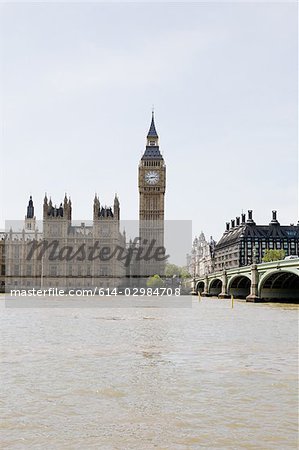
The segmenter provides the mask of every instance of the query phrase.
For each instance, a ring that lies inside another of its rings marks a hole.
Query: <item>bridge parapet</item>
[[[299,300],[299,290],[297,286],[299,282],[299,258],[294,259],[275,261],[228,269],[222,272],[218,272],[209,274],[204,277],[198,277],[195,281],[195,286],[205,286],[201,294],[204,296],[218,295],[219,298],[228,298],[232,293],[245,297],[247,301],[261,301],[263,297],[272,298],[271,295],[275,298],[280,298],[279,295],[283,295],[286,299],[290,298]],[[280,278],[282,280],[280,284],[276,281]],[[271,285],[269,279],[273,281]],[[263,288],[267,285],[267,290]],[[279,289],[275,287],[279,285]]]

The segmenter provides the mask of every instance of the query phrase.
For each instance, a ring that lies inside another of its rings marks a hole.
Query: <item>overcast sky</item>
[[[91,220],[94,194],[98,193],[101,203],[111,205],[116,191],[120,197],[122,219],[138,219],[137,168],[144,148],[153,104],[156,112],[156,125],[167,168],[166,219],[192,219],[194,234],[204,233],[218,240],[225,228],[225,222],[249,209],[254,209],[254,219],[259,223],[269,223],[272,209],[277,209],[280,222],[286,224],[298,221],[297,143],[297,3],[248,3],[141,4],[61,3],[1,4],[1,39],[2,43],[1,72],[2,122],[1,175],[2,191],[0,228],[4,227],[4,219],[19,219],[24,217],[29,196],[33,195],[36,217],[42,219],[42,203],[45,192],[59,205],[67,191],[73,200],[73,219]]]

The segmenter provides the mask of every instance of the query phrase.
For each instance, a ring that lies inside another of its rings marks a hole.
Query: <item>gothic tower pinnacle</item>
[[[28,230],[35,230],[36,224],[36,218],[34,215],[34,206],[31,194],[30,196],[27,208],[27,213],[25,217],[25,229]]]

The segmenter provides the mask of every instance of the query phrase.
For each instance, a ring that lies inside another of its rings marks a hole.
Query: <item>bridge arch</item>
[[[208,290],[210,296],[217,296],[221,293],[222,289],[222,280],[219,278],[214,278],[210,280]]]
[[[262,275],[259,281],[258,289],[259,297],[264,300],[273,300],[277,299],[284,300],[294,300],[299,301],[299,272],[295,269],[289,268],[284,269],[279,269],[268,272]]]
[[[251,279],[249,275],[245,274],[236,274],[228,280],[228,287],[227,287],[229,295],[233,295],[234,297],[243,299],[247,297],[250,293],[251,283]]]
[[[203,291],[204,293],[205,285],[204,281],[198,281],[196,284],[195,289],[195,291],[197,294],[200,293],[200,295]]]

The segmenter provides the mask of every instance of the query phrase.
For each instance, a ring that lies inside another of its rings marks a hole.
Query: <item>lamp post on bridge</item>
[[[196,256],[195,249],[193,249],[192,252],[192,261],[193,275],[192,288],[191,295],[195,295],[197,294],[196,291],[195,286],[196,288]]]
[[[230,297],[227,292],[227,276],[226,267],[224,266],[223,270],[223,274],[221,278],[222,278],[222,287],[221,292],[218,296],[219,299],[225,299]]]
[[[256,264],[255,262],[251,265],[251,281],[250,294],[246,297],[246,301],[249,302],[258,302],[262,301],[260,297],[258,295],[258,291],[259,275]],[[255,261],[255,253],[253,257],[254,258],[254,262]]]
[[[208,278],[208,269],[209,268],[205,267],[205,272],[204,289],[202,293],[201,291],[201,297],[208,297],[210,296],[208,288],[209,283]]]

